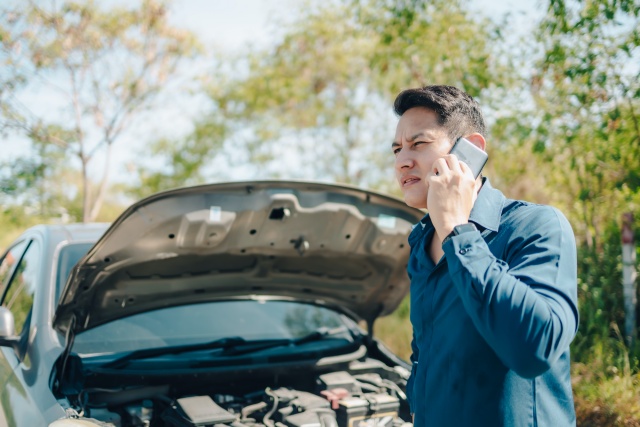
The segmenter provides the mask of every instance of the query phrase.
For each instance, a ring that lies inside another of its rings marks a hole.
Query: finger
[[[434,175],[439,176],[445,174],[450,171],[450,169],[446,160],[444,157],[438,159],[433,163],[431,173]]]
[[[464,162],[460,161],[459,163],[459,167],[462,173],[469,176],[473,179],[474,179],[474,175],[472,169]]]
[[[461,164],[464,164],[458,158],[455,154],[448,154],[445,158],[445,159],[450,170],[454,173],[463,173],[462,169],[461,168]]]

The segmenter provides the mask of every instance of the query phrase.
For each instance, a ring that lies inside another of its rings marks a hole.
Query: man
[[[407,390],[415,426],[575,426],[575,416],[570,378],[569,346],[578,327],[576,255],[575,239],[569,223],[559,211],[551,207],[508,199],[481,176],[476,180],[467,165],[448,153],[458,137],[464,137],[485,151],[485,123],[478,104],[467,94],[452,86],[429,86],[400,92],[394,104],[399,120],[392,148],[395,155],[395,173],[407,205],[427,209],[428,213],[409,235],[411,253],[408,270],[411,281],[411,321],[413,326],[412,357],[413,367]]]

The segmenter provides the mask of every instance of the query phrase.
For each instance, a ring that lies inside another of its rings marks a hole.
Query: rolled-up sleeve
[[[500,234],[509,240],[501,260],[492,253],[480,232],[464,233],[449,240],[443,247],[451,278],[467,312],[478,331],[505,365],[521,376],[531,378],[544,373],[550,366],[569,346],[577,330],[578,322],[577,297],[577,263],[575,239],[570,224],[560,212],[549,206],[532,205],[522,209],[512,222],[501,225]]]

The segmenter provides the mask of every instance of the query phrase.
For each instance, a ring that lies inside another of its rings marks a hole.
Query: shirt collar
[[[506,200],[505,196],[498,190],[492,187],[488,178],[484,176],[483,184],[470,214],[470,221],[486,229],[496,232],[498,231],[503,207]],[[418,223],[414,225],[412,235],[419,235],[427,228],[433,227],[428,213]]]
[[[485,177],[477,198],[470,214],[470,221],[492,231],[497,232],[499,228],[503,207],[507,198],[498,190],[493,188],[490,183],[489,179]]]

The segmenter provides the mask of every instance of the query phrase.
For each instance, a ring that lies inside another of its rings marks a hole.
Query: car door
[[[18,265],[27,245],[28,241],[23,239],[13,244],[6,252],[0,262],[0,296],[2,296]],[[6,418],[4,409],[6,398],[5,390],[7,382],[13,375],[13,370],[17,365],[18,361],[15,355],[10,355],[14,351],[9,348],[0,348],[0,426],[6,426],[10,422]]]
[[[2,383],[0,389],[0,423],[11,427],[18,426],[30,426],[43,425],[44,420],[37,407],[33,404],[32,393],[37,393],[37,390],[31,390],[24,379],[23,373],[29,371],[31,367],[31,360],[26,349],[28,343],[31,315],[35,293],[40,276],[42,257],[42,244],[37,240],[24,241],[25,246],[16,246],[16,252],[9,251],[7,256],[15,257],[17,261],[8,277],[3,289],[1,304],[12,312],[14,318],[16,335],[21,337],[21,351],[17,352],[12,348],[4,347],[0,348],[0,376]],[[26,247],[23,252],[19,249]]]

